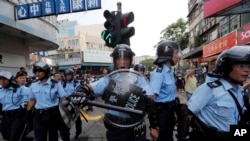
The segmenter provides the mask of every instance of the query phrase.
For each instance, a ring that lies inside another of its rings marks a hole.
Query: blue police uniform
[[[141,131],[136,132],[134,129],[139,127],[138,126],[140,126],[142,131],[146,129],[145,123],[143,122],[139,124],[139,125],[133,128],[118,128],[113,126],[108,123],[104,122],[104,124],[107,129],[107,131],[106,136],[108,140],[119,140],[123,141],[130,140],[146,140],[145,132],[141,132]],[[142,88],[146,95],[151,95],[153,94],[149,84],[144,77],[135,77],[128,74],[128,76],[126,76],[126,81],[128,82],[124,82],[124,78],[122,81],[120,74],[116,74],[116,76],[112,78],[115,79],[116,83],[116,88],[119,89],[124,86],[124,83],[129,84],[134,84],[139,87]],[[90,83],[91,86],[95,95],[103,95],[105,92],[105,90],[108,86],[111,80],[110,79],[108,76],[105,76],[103,77],[97,81]],[[113,117],[126,118],[130,118],[130,115],[126,113],[113,110],[109,110],[108,112],[109,114],[115,116]]]
[[[24,106],[24,105],[28,100],[29,89],[27,87],[23,86],[22,86],[15,88],[11,86],[10,87],[6,89],[2,88],[0,90],[0,103],[2,104],[3,118],[2,122],[1,123],[0,130],[4,139],[11,141],[19,140],[19,139],[24,128],[25,122],[25,116],[26,110]]]
[[[35,135],[36,141],[46,141],[47,139],[47,132],[49,132],[49,140],[58,140],[58,135],[57,130],[58,132],[61,117],[59,111],[59,106],[58,108],[60,98],[67,97],[69,94],[66,93],[61,84],[62,83],[58,83],[50,78],[48,78],[47,82],[43,84],[39,81],[33,83],[30,87],[30,93],[29,98],[34,100],[36,101],[35,105],[34,114],[34,119],[33,119]]]
[[[173,140],[173,129],[175,125],[174,110],[175,112],[175,99],[176,97],[175,92],[176,88],[174,74],[173,69],[169,68],[167,65],[163,64],[162,67],[158,66],[152,73],[150,77],[150,85],[152,89],[154,94],[156,94],[155,103],[157,107],[157,112],[159,116],[160,120],[160,129],[159,136],[158,140],[161,141],[169,140]]]
[[[244,107],[243,96],[243,92],[244,90],[242,86],[238,85],[236,90],[231,84],[230,84],[225,80],[222,78],[220,78],[221,85],[217,87],[213,88],[211,88],[205,83],[198,87],[194,93],[190,100],[187,104],[188,105],[188,109],[194,113],[198,119],[202,121],[204,124],[210,128],[214,128],[218,130],[220,132],[229,132],[230,126],[230,125],[234,125],[238,124],[239,118],[239,113],[235,103],[232,97],[229,93],[230,90],[233,94],[234,94],[238,101],[241,107]]]

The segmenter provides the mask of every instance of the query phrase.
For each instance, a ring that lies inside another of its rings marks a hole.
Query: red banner
[[[234,5],[242,1],[240,0],[207,0],[203,2],[204,14],[204,18],[206,18],[215,14],[225,9],[229,8]]]
[[[246,24],[248,25],[243,26],[241,29],[237,30],[237,45],[243,45],[249,42],[250,42],[250,24]]]
[[[212,55],[217,54],[221,52],[226,49],[228,49],[234,46],[235,44],[236,46],[236,30],[235,32],[229,33],[229,34],[214,41],[208,44],[203,47],[203,57],[208,57]]]

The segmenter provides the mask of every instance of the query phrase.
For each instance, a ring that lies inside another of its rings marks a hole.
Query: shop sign
[[[243,26],[241,29],[237,30],[237,45],[243,45],[249,42],[250,42],[250,24],[246,24],[248,25]]]
[[[236,46],[236,32],[232,32],[227,35],[216,40],[208,44],[203,47],[203,57],[207,57],[212,55],[217,54],[221,52],[226,49],[228,49],[234,46],[235,44]]]

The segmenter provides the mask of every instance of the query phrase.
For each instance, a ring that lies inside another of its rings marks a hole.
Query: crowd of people
[[[209,73],[206,67],[199,69],[192,66],[183,74],[175,73],[173,68],[179,60],[179,47],[176,42],[168,41],[164,41],[158,45],[156,51],[157,57],[153,63],[157,66],[150,75],[149,78],[145,77],[145,66],[138,64],[134,65],[134,73],[125,73],[130,71],[135,54],[129,46],[125,44],[118,44],[110,55],[113,59],[113,67],[103,69],[104,76],[95,80],[90,79],[89,75],[84,75],[81,80],[75,79],[75,72],[71,69],[65,70],[64,74],[56,73],[52,74],[49,65],[42,61],[36,62],[33,67],[33,71],[36,79],[27,81],[27,73],[23,68],[18,72],[15,77],[8,71],[4,70],[0,70],[0,102],[2,106],[3,119],[0,125],[0,130],[4,139],[10,141],[14,141],[25,140],[25,136],[29,130],[34,130],[35,141],[56,141],[60,135],[63,141],[69,141],[70,128],[61,114],[59,107],[63,105],[64,112],[75,113],[74,107],[80,107],[88,106],[88,111],[92,111],[93,107],[88,104],[89,97],[93,95],[102,97],[105,103],[121,108],[107,110],[103,119],[106,129],[106,137],[108,141],[126,141],[130,140],[139,141],[146,141],[146,128],[144,116],[147,115],[150,126],[149,133],[153,141],[174,141],[174,127],[177,126],[177,132],[176,137],[181,141],[210,141],[215,140],[230,141],[230,125],[245,125],[250,122],[249,99],[243,92],[249,92],[249,84],[247,81],[250,71],[250,48],[245,46],[236,46],[221,53],[217,58],[215,68]],[[81,134],[82,130],[81,120],[78,115],[74,121],[76,126],[75,140]],[[187,98],[187,103],[181,103],[175,93],[185,94]],[[142,110],[141,116],[132,114],[133,110]],[[202,80],[197,77],[197,73],[202,74]]]

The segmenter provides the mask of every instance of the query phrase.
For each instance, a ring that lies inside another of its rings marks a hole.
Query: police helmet
[[[248,46],[235,46],[222,52],[218,57],[216,61],[216,65],[214,71],[214,73],[219,74],[228,74],[232,69],[232,65],[236,63],[245,63],[250,64],[250,47]]]
[[[0,77],[2,77],[8,80],[12,80],[13,78],[13,77],[12,73],[6,70],[1,70],[0,73]]]
[[[72,69],[69,69],[65,70],[64,75],[67,76],[65,75],[69,75],[73,76],[74,75],[74,71]]]
[[[138,71],[138,72],[142,71],[144,74],[145,70],[145,66],[141,64],[137,64],[134,66],[134,70]]]
[[[179,48],[177,44],[175,42],[171,41],[165,41],[161,43],[157,46],[157,55],[156,53],[157,57],[156,60],[154,62],[155,65],[160,65],[167,61],[170,61],[171,65],[175,65],[175,64],[172,59],[174,52],[174,50],[179,50]]]
[[[38,72],[36,71],[45,72],[45,73],[48,77],[50,73],[50,68],[48,64],[42,61],[37,61],[33,66],[33,73],[34,73]]]
[[[113,58],[113,62],[115,65],[115,61],[117,58],[121,58],[128,57],[130,61],[130,65],[132,64],[133,56],[135,56],[135,54],[128,45],[124,44],[118,44],[114,49],[110,56]]]

